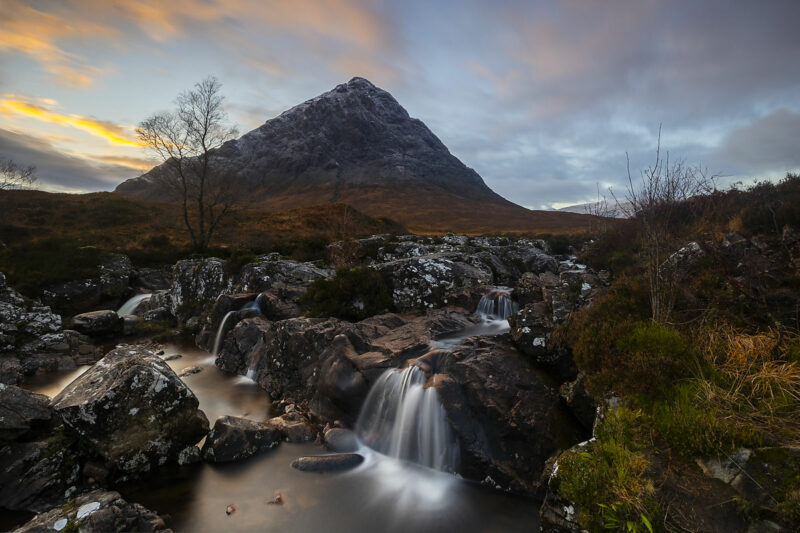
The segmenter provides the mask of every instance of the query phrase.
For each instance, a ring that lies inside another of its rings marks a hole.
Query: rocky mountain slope
[[[387,216],[411,225],[413,229],[480,231],[484,229],[551,230],[561,227],[582,224],[582,217],[569,214],[530,211],[508,201],[491,190],[477,173],[451,154],[445,145],[419,120],[412,117],[389,93],[358,77],[319,96],[294,107],[238,139],[226,143],[217,152],[219,164],[246,192],[248,201],[273,209],[281,209],[341,202],[349,204],[367,214]],[[117,187],[116,193],[147,200],[164,200],[165,192],[156,179],[165,169],[162,165],[139,177],[125,181]],[[482,219],[475,220],[479,211]]]

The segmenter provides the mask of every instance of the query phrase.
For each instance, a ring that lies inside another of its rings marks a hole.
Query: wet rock
[[[162,359],[143,347],[123,346],[110,352],[90,369],[66,387],[51,403],[57,415],[69,430],[77,436],[83,446],[100,456],[119,477],[137,475],[167,463],[174,463],[182,449],[199,441],[208,431],[208,423],[204,414],[198,410],[198,400]]]
[[[254,316],[259,313],[254,309],[247,311],[239,311],[244,307],[253,302],[258,295],[254,293],[237,293],[235,294],[221,294],[216,299],[208,317],[208,321],[195,339],[197,345],[209,352],[213,350],[215,340],[220,327],[224,321],[223,337],[235,327],[238,322],[245,318]]]
[[[363,463],[364,457],[358,454],[348,453],[346,454],[340,454],[324,456],[311,456],[301,457],[295,460],[291,464],[292,468],[306,472],[325,473],[342,471],[354,468]]]
[[[13,441],[21,437],[26,437],[33,433],[49,427],[53,414],[49,404],[50,400],[47,396],[31,392],[12,385],[0,384],[0,443]]]
[[[42,513],[18,529],[15,533],[47,533],[62,531],[79,531],[83,533],[122,533],[133,532],[166,533],[172,532],[166,526],[163,519],[153,512],[136,503],[128,503],[116,492],[107,491],[100,489],[78,496],[66,504]]]
[[[335,337],[328,348],[319,355],[321,360],[317,390],[312,403],[312,411],[317,416],[323,419],[330,420],[343,417],[354,423],[351,413],[358,412],[368,392],[369,388],[365,378],[352,361],[359,356],[352,344],[346,335],[339,334]]]
[[[514,348],[508,335],[500,335],[496,337],[467,339],[440,361],[440,373],[431,377],[429,385],[437,388],[448,419],[458,439],[461,451],[461,465],[458,471],[465,477],[480,481],[490,478],[493,486],[520,492],[532,492],[542,472],[542,466],[562,443],[578,442],[584,434],[562,405],[552,379],[533,365],[526,357]]]
[[[202,372],[203,368],[199,366],[190,366],[182,369],[177,375],[182,378]]]
[[[223,416],[216,421],[212,430],[207,437],[202,449],[203,456],[207,461],[216,462],[223,462],[240,460],[270,449],[280,444],[283,435],[281,429],[276,425],[269,423],[257,422],[252,420],[230,416]]]
[[[111,336],[122,332],[123,322],[114,310],[102,310],[89,312],[77,315],[72,318],[72,328],[81,333],[94,337]]]
[[[0,383],[4,384],[13,385],[20,383],[23,378],[23,373],[22,366],[18,358],[9,356],[0,356]]]
[[[290,415],[285,414],[281,416],[273,418],[269,420],[269,426],[279,431],[284,440],[288,442],[295,443],[311,442],[316,439],[317,433],[308,421],[302,417],[293,417]]]
[[[509,317],[508,321],[511,327],[510,332],[511,337],[517,347],[536,362],[542,364],[554,364],[559,354],[548,347],[550,337],[553,326],[549,307],[546,302],[542,301],[525,306],[516,314]]]
[[[326,446],[331,451],[343,453],[352,452],[356,451],[359,447],[355,433],[349,430],[342,428],[332,428],[325,431],[324,438]]]

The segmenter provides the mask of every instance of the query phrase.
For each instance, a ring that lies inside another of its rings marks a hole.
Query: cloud
[[[44,70],[55,78],[60,84],[73,87],[87,87],[93,84],[95,78],[102,73],[103,69],[89,64],[80,56],[69,52],[56,43],[64,40],[111,37],[114,33],[113,29],[92,23],[80,16],[66,18],[52,13],[41,11],[18,0],[4,0],[0,5],[0,50],[12,51],[24,54],[40,64]]]
[[[38,178],[37,187],[46,190],[64,192],[84,192],[102,190],[111,190],[124,179],[136,176],[140,173],[130,167],[117,164],[94,162],[81,157],[66,155],[55,148],[47,141],[37,137],[13,132],[0,128],[0,156],[10,158],[22,165],[36,165]]]
[[[800,114],[783,108],[758,118],[747,125],[732,131],[725,137],[716,154],[718,158],[741,165],[745,171],[757,173],[782,173],[800,169]]]
[[[113,123],[75,115],[65,115],[54,112],[42,106],[19,100],[7,100],[0,100],[0,114],[7,115],[17,115],[41,121],[79,129],[97,137],[103,138],[113,145],[128,146],[142,146],[139,142],[132,137],[124,127]]]

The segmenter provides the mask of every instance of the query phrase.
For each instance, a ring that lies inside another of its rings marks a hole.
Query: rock
[[[542,477],[545,479],[546,493],[539,512],[540,520],[540,531],[558,533],[579,533],[583,531],[578,521],[578,507],[576,503],[562,496],[559,491],[561,480],[558,474],[558,461],[550,461]],[[580,449],[585,443],[581,443],[567,451],[573,452]]]
[[[752,450],[745,448],[740,448],[734,452],[729,456],[722,458],[699,458],[695,461],[701,469],[707,476],[715,478],[729,484],[742,472],[740,465],[745,465],[752,454]]]
[[[554,364],[558,357],[558,353],[548,347],[549,340],[553,325],[550,319],[551,314],[549,307],[546,302],[542,301],[527,305],[516,314],[509,317],[508,321],[511,327],[510,332],[511,337],[517,347],[536,362],[542,364]]]
[[[312,412],[323,419],[334,419],[342,417],[354,422],[350,414],[359,411],[368,392],[369,387],[365,378],[352,361],[358,357],[357,352],[346,335],[340,334],[335,337],[328,348],[320,354],[321,363],[319,369],[319,377],[317,385],[317,390],[312,403]]]
[[[194,315],[197,310],[207,303],[215,300],[220,294],[230,291],[233,286],[233,282],[225,271],[225,262],[217,258],[179,260],[173,268],[173,281],[168,293],[169,298],[169,311],[181,322]]]
[[[163,359],[165,361],[171,361],[175,360],[180,359],[183,357],[181,354],[172,354],[164,356]]]
[[[171,272],[165,269],[143,268],[139,268],[133,275],[131,285],[136,288],[144,291],[142,292],[151,292],[167,290],[170,288],[172,280]]]
[[[514,491],[532,493],[542,472],[542,466],[562,443],[577,442],[585,435],[562,405],[555,389],[550,386],[552,378],[537,370],[531,362],[514,348],[508,335],[467,339],[441,358],[438,373],[430,377],[429,384],[436,387],[461,450],[461,465],[458,471],[463,477],[480,481],[490,478],[492,486]]]
[[[752,505],[760,508],[767,512],[774,510],[776,501],[792,502],[795,510],[797,506],[797,492],[800,488],[800,479],[798,475],[800,471],[800,447],[773,447],[754,449],[745,462],[736,461],[744,470],[731,480],[730,485]],[[795,511],[793,523],[786,526],[797,525],[797,516]]]
[[[23,371],[19,358],[5,356],[0,358],[0,383],[4,384],[13,385],[20,383],[23,378]]]
[[[352,431],[341,428],[331,428],[325,432],[324,437],[326,447],[331,451],[343,453],[353,452],[359,449],[359,445],[356,436]]]
[[[302,418],[296,419],[286,414],[279,417],[276,417],[269,420],[270,427],[278,430],[284,439],[289,442],[294,443],[313,442],[316,438],[316,432],[309,422]]]
[[[800,239],[800,235],[795,228],[789,225],[785,225],[783,228],[781,242],[786,246],[790,247],[797,243]]]
[[[81,469],[78,459],[72,450],[76,450],[74,441],[66,436],[60,431],[56,431],[53,435],[44,440],[10,443],[0,447],[0,508],[41,512],[61,503],[64,497],[65,491],[79,481]]]
[[[670,278],[675,282],[682,280],[691,270],[698,261],[707,255],[698,242],[693,241],[688,243],[669,256],[667,260],[659,269],[660,275]],[[736,242],[736,246],[748,244],[746,239],[737,234],[728,235]],[[726,240],[730,248],[734,246],[731,242]]]
[[[52,406],[67,428],[77,436],[84,447],[91,450],[103,459],[116,474],[122,477],[134,476],[166,463],[175,462],[179,453],[187,446],[195,444],[208,432],[208,422],[204,414],[198,410],[198,400],[162,359],[142,347],[122,346],[112,351],[69,385],[52,402]],[[136,432],[131,432],[130,427],[136,427]]]
[[[135,315],[124,315],[122,318],[122,331],[123,335],[134,335],[137,330],[139,319],[139,317]]]
[[[521,307],[523,307],[543,300],[542,283],[538,275],[530,272],[525,272],[519,279],[514,289],[513,296]]]
[[[49,307],[43,306],[37,302],[26,298],[7,285],[5,276],[0,272],[0,353],[12,353],[17,359],[21,359],[30,354],[51,351],[54,347],[63,348],[66,339],[62,331],[62,324],[61,317],[57,314],[53,313]]]
[[[179,453],[177,463],[182,466],[193,464],[197,463],[202,461],[201,449],[196,446],[188,446],[183,450]]]
[[[207,437],[202,449],[203,456],[207,461],[216,462],[223,462],[240,460],[275,447],[280,444],[283,435],[280,427],[274,424],[258,422],[247,419],[230,416],[223,416],[216,421],[212,430]]]
[[[105,254],[98,265],[98,276],[90,279],[74,280],[54,285],[43,291],[42,298],[43,302],[55,310],[65,315],[73,315],[104,307],[116,309],[123,301],[125,296],[128,292],[133,269],[130,259],[126,256],[118,254]]]
[[[447,304],[451,296],[465,288],[475,288],[493,283],[492,271],[475,258],[469,258],[459,254],[447,254],[443,253],[392,261],[378,265],[378,269],[387,281],[392,291],[393,302],[398,312],[440,307]],[[469,264],[470,259],[476,264]]]
[[[586,390],[585,385],[586,375],[581,371],[574,380],[562,384],[559,390],[559,394],[571,412],[584,428],[590,431],[593,429],[597,410],[596,402]]]
[[[182,369],[177,375],[182,378],[199,373],[204,369],[199,366],[190,366]]]
[[[123,321],[114,310],[102,310],[84,313],[74,316],[72,320],[72,328],[81,333],[94,337],[110,336],[122,332],[123,326]]]
[[[9,442],[28,435],[33,432],[49,427],[53,414],[49,404],[50,400],[47,396],[31,392],[12,385],[0,384],[0,443]]]
[[[198,346],[212,352],[216,337],[220,327],[224,321],[223,337],[236,326],[240,320],[259,314],[255,309],[248,311],[239,312],[242,308],[253,302],[258,295],[254,293],[237,293],[235,294],[220,294],[215,301],[208,317],[208,322],[197,336],[195,340]]]
[[[266,255],[260,256],[256,262],[245,265],[241,271],[236,284],[239,289],[244,292],[268,292],[282,300],[296,303],[312,282],[318,279],[327,278],[333,275],[333,270],[318,267],[312,263],[308,262],[303,263],[284,258],[276,253]]]
[[[83,533],[116,533],[133,532],[166,533],[172,532],[166,526],[163,519],[153,512],[136,503],[131,504],[124,500],[119,493],[99,489],[76,497],[67,504],[42,513],[15,531],[15,533],[50,533],[56,531],[79,531]]]
[[[362,455],[351,453],[341,454],[322,456],[308,456],[295,459],[291,464],[292,468],[306,472],[325,473],[342,471],[354,468],[362,463],[364,459]]]

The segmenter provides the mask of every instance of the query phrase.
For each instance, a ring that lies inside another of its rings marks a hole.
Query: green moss
[[[576,449],[564,453],[559,459],[559,494],[577,503],[579,524],[590,531],[618,530],[627,531],[649,531],[659,512],[653,486],[646,475],[650,463],[639,450],[641,413],[624,407],[607,411],[604,421],[598,427],[596,440]]]
[[[309,305],[309,315],[326,317],[332,316],[348,320],[357,321],[392,309],[392,300],[389,288],[379,271],[365,267],[359,267],[354,269],[340,269],[333,278],[316,280],[301,299],[301,303]]]

